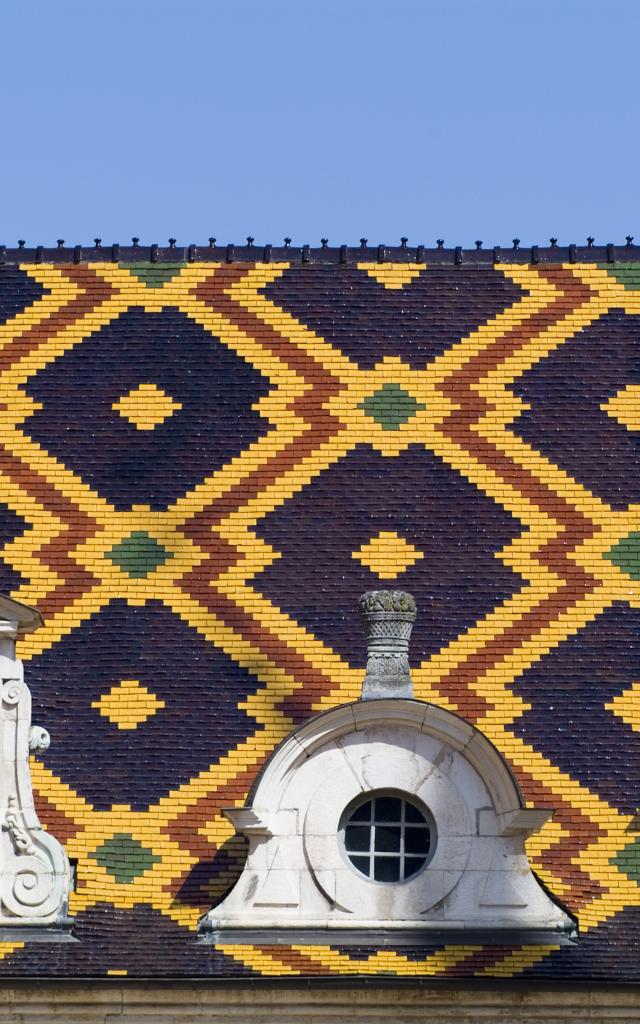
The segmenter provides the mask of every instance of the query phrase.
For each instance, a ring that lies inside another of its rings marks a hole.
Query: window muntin
[[[370,796],[360,801],[347,815],[343,827],[343,839],[345,853],[352,865],[370,880],[378,882],[392,883],[404,881],[414,876],[428,861],[434,845],[434,829],[421,809],[404,797],[386,793]]]

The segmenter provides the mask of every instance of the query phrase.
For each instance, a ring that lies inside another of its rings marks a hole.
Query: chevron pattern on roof
[[[629,703],[640,679],[640,432],[640,264],[502,264],[493,266],[336,265],[200,262],[170,265],[28,263],[0,266],[0,559],[11,596],[42,609],[47,625],[20,643],[38,713],[56,742],[31,765],[39,813],[78,864],[72,906],[79,943],[63,946],[11,943],[3,945],[0,975],[18,976],[376,976],[635,981],[640,937],[637,795],[640,778],[640,739]],[[529,801],[557,811],[528,849],[537,874],[579,919],[582,937],[576,948],[535,947],[351,948],[277,945],[198,947],[193,939],[197,919],[236,879],[244,850],[220,808],[242,803],[261,765],[296,723],[359,695],[365,656],[356,625],[356,597],[391,577],[415,595],[420,610],[413,651],[415,696],[450,708],[478,726],[506,756]],[[102,712],[125,680],[149,703],[130,720]]]

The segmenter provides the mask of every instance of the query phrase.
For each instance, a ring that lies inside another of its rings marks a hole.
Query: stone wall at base
[[[481,987],[364,987],[355,978],[352,985],[335,988],[257,984],[242,987],[199,984],[117,983],[62,983],[22,984],[0,987],[0,1024],[152,1024],[295,1024],[375,1024],[402,1021],[406,1024],[475,1024],[493,1022],[552,1024],[629,1024],[640,1019],[640,990],[584,988],[580,990],[558,987],[513,988]]]

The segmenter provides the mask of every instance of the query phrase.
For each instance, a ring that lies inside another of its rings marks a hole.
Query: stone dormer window
[[[64,849],[54,837],[42,829],[34,807],[29,767],[29,754],[43,752],[48,748],[50,739],[46,729],[31,724],[31,694],[25,682],[22,663],[15,656],[15,643],[18,633],[31,631],[43,624],[38,611],[0,594],[0,810],[2,827],[0,833],[0,941],[68,938],[71,925],[67,912],[70,887],[70,867]]]
[[[381,591],[364,594],[359,603],[368,638],[368,659],[361,700],[322,713],[295,730],[268,760],[245,807],[224,811],[237,830],[249,838],[249,853],[241,877],[227,897],[200,921],[199,934],[205,941],[257,941],[363,943],[409,942],[556,943],[575,938],[576,922],[548,894],[531,872],[524,841],[547,821],[552,811],[527,807],[506,761],[483,734],[457,715],[413,698],[407,648],[417,609],[410,594]]]

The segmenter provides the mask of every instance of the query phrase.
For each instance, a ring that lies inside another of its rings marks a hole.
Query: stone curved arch
[[[528,807],[506,760],[486,736],[455,713],[415,699],[393,697],[362,700],[323,712],[292,731],[266,762],[244,807],[223,809],[235,828],[249,839],[249,854],[240,880],[223,901],[201,920],[198,934],[208,942],[230,936],[255,941],[266,932],[277,941],[326,941],[328,928],[350,943],[391,931],[412,941],[467,941],[532,943],[563,940],[575,934],[576,923],[534,877],[525,850],[525,838],[543,825],[553,811]],[[431,812],[437,837],[433,853],[424,869],[385,892],[350,865],[341,848],[340,823],[344,810],[356,796],[390,790],[413,797]]]
[[[550,810],[527,809],[522,792],[506,760],[495,746],[482,732],[455,713],[435,705],[412,699],[388,699],[364,700],[339,706],[321,713],[296,728],[276,749],[264,765],[253,785],[247,804],[258,815],[267,814],[277,803],[277,797],[289,773],[293,771],[324,744],[372,725],[384,723],[400,726],[430,735],[461,753],[477,771],[490,793],[494,809],[505,829],[517,828],[528,831],[538,828],[552,815]]]

